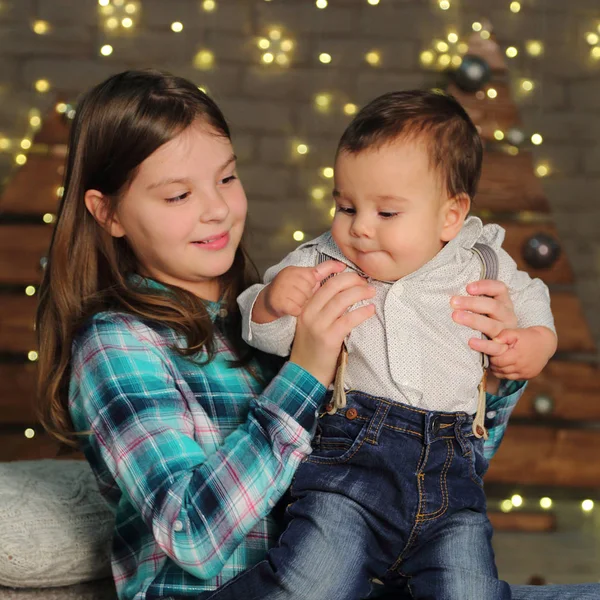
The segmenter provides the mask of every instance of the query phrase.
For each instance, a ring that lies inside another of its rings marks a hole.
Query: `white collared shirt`
[[[473,414],[477,406],[477,388],[482,376],[481,354],[468,347],[468,339],[481,334],[454,322],[451,317],[450,296],[466,294],[466,285],[481,278],[481,260],[470,250],[476,242],[486,244],[496,251],[499,261],[499,279],[507,285],[520,328],[543,325],[555,331],[548,288],[542,281],[518,270],[514,261],[501,247],[505,232],[499,225],[483,225],[479,218],[469,216],[458,235],[452,240],[431,260],[419,269],[395,282],[369,281],[376,290],[376,296],[368,301],[376,306],[376,314],[353,329],[346,341],[349,357],[345,379],[345,388],[358,390],[429,410],[448,412],[462,411]],[[243,337],[249,344],[266,352],[282,356],[289,355],[295,331],[296,319],[289,315],[267,324],[251,323],[250,315],[258,293],[286,266],[316,266],[320,254],[345,263],[349,270],[361,271],[344,256],[329,232],[300,246],[281,262],[267,270],[263,284],[255,284],[237,298],[243,316]]]

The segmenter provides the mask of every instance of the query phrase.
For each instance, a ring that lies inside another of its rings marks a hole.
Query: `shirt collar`
[[[149,289],[166,293],[170,293],[170,288],[164,284],[154,279],[134,273],[128,276],[127,279],[133,286]],[[213,323],[218,316],[226,316],[221,313],[222,310],[227,310],[222,306],[222,302],[217,302],[201,299],[206,308],[211,320]]]

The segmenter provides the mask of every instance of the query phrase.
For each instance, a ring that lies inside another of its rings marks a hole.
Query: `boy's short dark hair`
[[[385,93],[362,108],[346,129],[338,145],[337,156],[342,152],[357,153],[369,149],[374,149],[396,140],[423,140],[427,148],[432,168],[438,171],[450,197],[464,193],[472,199],[475,194],[480,176],[483,152],[481,139],[475,126],[464,109],[455,98],[444,93],[418,90]]]

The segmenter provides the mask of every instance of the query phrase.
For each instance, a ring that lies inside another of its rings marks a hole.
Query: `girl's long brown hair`
[[[71,129],[63,196],[59,209],[40,290],[36,324],[39,347],[38,376],[39,418],[46,429],[62,442],[73,445],[75,438],[68,408],[68,393],[72,342],[79,328],[93,314],[106,310],[124,311],[149,321],[168,326],[186,338],[187,346],[181,353],[189,357],[204,349],[205,361],[213,356],[213,324],[202,301],[191,293],[169,285],[170,295],[132,285],[128,277],[137,270],[136,259],[124,238],[112,238],[95,220],[86,207],[83,196],[88,189],[98,190],[109,199],[108,215],[113,214],[121,196],[133,180],[141,163],[161,146],[171,140],[199,118],[209,125],[216,134],[230,138],[229,128],[220,110],[214,102],[189,81],[165,73],[150,71],[125,71],[112,77],[87,92],[81,99]],[[256,272],[240,244],[231,268],[221,279],[222,295],[230,316],[226,332],[239,358],[238,365],[248,363],[251,354],[240,338],[239,313],[236,302],[236,296],[256,278]]]

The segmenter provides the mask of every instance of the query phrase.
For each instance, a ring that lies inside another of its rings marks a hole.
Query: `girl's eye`
[[[355,209],[347,207],[338,206],[337,209],[337,211],[342,213],[344,214],[351,215],[355,213]]]
[[[379,214],[382,218],[387,219],[392,218],[398,215],[400,213],[394,212],[380,212]]]
[[[237,179],[237,176],[235,175],[231,175],[221,180],[221,184],[225,185]]]
[[[188,196],[191,193],[187,192],[185,193],[175,197],[165,199],[167,203],[174,203],[179,202],[185,200]]]

